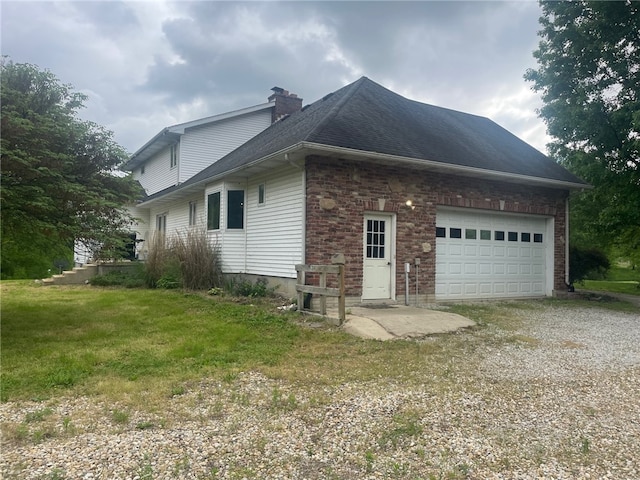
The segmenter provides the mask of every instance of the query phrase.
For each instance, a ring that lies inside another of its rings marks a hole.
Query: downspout
[[[244,221],[244,260],[243,271],[246,275],[249,272],[247,267],[248,263],[247,257],[248,253],[248,245],[247,241],[248,237],[248,221],[249,211],[248,213],[249,204],[248,200],[249,196],[249,182],[248,177],[245,182],[244,189],[245,193],[243,213],[244,215],[243,223]]]
[[[302,169],[302,203],[301,220],[302,224],[301,227],[302,231],[301,238],[301,264],[306,264],[306,240],[307,232],[306,217],[307,196],[306,192],[307,188],[306,167],[306,158],[305,161],[305,168]]]

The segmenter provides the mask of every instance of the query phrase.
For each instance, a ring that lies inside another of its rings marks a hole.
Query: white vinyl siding
[[[271,109],[264,110],[198,127],[190,128],[181,136],[180,155],[180,182],[184,182],[261,132],[271,124]]]
[[[244,230],[225,230],[221,235],[221,247],[223,271],[231,273],[246,273],[245,264],[245,255],[246,251],[245,244],[245,234]]]
[[[304,222],[304,178],[302,170],[286,167],[274,172],[268,176],[262,176],[250,179],[247,184],[229,183],[212,184],[206,189],[204,198],[215,192],[221,192],[220,201],[221,219],[220,230],[209,232],[210,242],[220,248],[224,273],[242,273],[290,278],[296,278],[295,265],[303,262]],[[245,216],[244,229],[228,229],[226,224],[228,195],[228,190],[245,190]],[[258,205],[258,188],[259,184],[264,184],[268,193],[268,199],[264,204]]]
[[[304,179],[302,171],[289,167],[276,172],[268,177],[255,178],[249,181],[246,197],[247,260],[246,273],[261,275],[278,276],[286,278],[296,278],[295,265],[303,262]],[[258,205],[258,189],[260,184],[264,184],[268,197],[264,204]]]
[[[270,126],[271,122],[271,107],[261,110],[187,129],[180,137],[180,141],[175,147],[177,165],[172,167],[171,146],[168,146],[155,156],[144,163],[144,174],[140,166],[134,170],[134,178],[139,181],[149,196],[153,194],[187,180],[215,162]]]
[[[134,173],[134,178],[139,181],[147,194],[151,195],[169,187],[176,185],[178,181],[178,168],[170,168],[171,154],[171,149],[169,146],[157,155],[145,163],[145,173],[140,175],[140,169],[136,169]]]
[[[183,234],[189,229],[189,206],[190,202],[197,202],[197,221],[196,225],[202,225],[203,219],[203,214],[202,199],[199,195],[181,199],[168,205],[164,205],[160,207],[150,209],[150,217],[155,219],[158,214],[166,213],[166,236],[170,237],[179,233]],[[157,226],[153,225],[151,235]]]

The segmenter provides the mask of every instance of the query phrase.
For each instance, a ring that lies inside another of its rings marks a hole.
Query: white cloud
[[[270,87],[277,85],[299,94],[309,103],[364,75],[411,99],[490,117],[541,150],[547,141],[543,125],[534,112],[539,103],[522,78],[525,68],[535,66],[531,53],[537,43],[536,31],[540,7],[534,2],[171,2],[6,2],[2,3],[2,49],[17,62],[31,62],[50,69],[65,82],[90,95],[84,117],[114,130],[117,140],[130,150],[136,150],[164,126],[267,101]]]

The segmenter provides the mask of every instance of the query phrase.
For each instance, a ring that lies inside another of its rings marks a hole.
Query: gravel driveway
[[[242,374],[230,384],[203,383],[168,401],[162,414],[132,413],[117,420],[117,407],[82,398],[58,400],[50,405],[26,402],[1,404],[0,413],[3,427],[15,433],[3,440],[1,467],[3,479],[207,479],[211,478],[322,479],[640,479],[640,315],[593,308],[536,307],[516,312],[528,316],[524,327],[512,332],[487,328],[456,334],[472,347],[453,356],[440,379],[424,378],[424,382],[381,379],[376,381],[329,386],[298,386],[250,372]],[[21,427],[31,440],[38,431],[38,414],[57,428],[56,436],[39,438],[39,443],[17,440]],[[447,342],[446,337],[433,337],[424,342]]]

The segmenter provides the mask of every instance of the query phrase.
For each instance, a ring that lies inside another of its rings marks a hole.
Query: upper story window
[[[227,215],[227,229],[243,229],[244,227],[243,223],[244,219],[244,190],[228,190]]]
[[[142,176],[145,172],[145,165],[142,165],[140,169],[140,173]]]
[[[265,203],[265,184],[263,183],[258,185],[258,204],[261,205]]]
[[[177,166],[178,162],[178,146],[179,145],[175,144],[170,147],[170,168],[173,168]]]
[[[221,196],[220,192],[214,192],[216,193],[209,194],[207,198],[207,230],[216,230],[220,229],[220,200]]]

